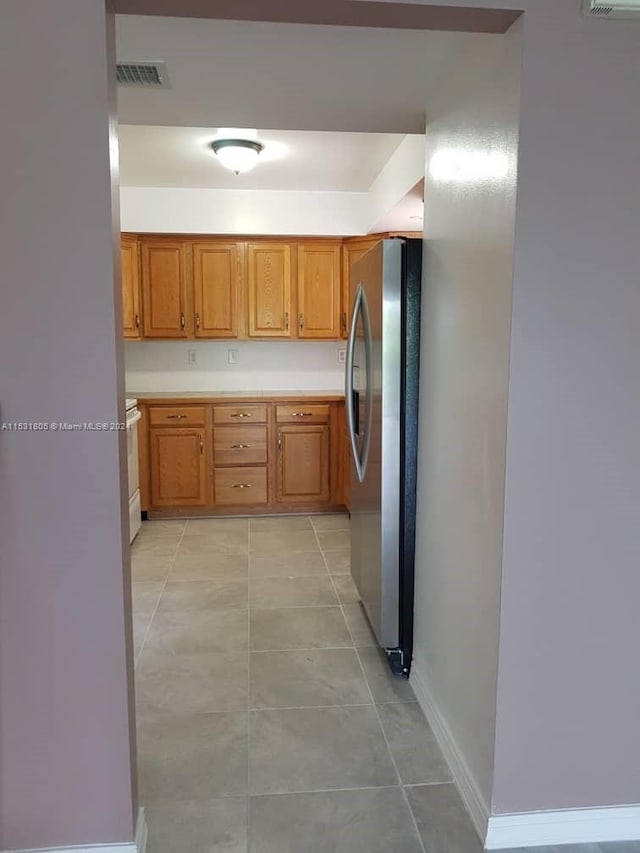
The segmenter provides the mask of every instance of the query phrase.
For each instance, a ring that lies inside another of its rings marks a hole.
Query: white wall
[[[521,28],[518,24],[506,37],[489,37],[468,51],[463,62],[443,86],[437,103],[432,106],[427,131],[424,276],[421,370],[414,676],[425,682],[488,814],[492,793],[498,647],[508,374],[517,159]]]
[[[148,391],[300,390],[329,391],[342,390],[344,383],[344,365],[338,362],[338,353],[346,348],[344,342],[268,342],[238,341],[220,342],[144,341],[125,344],[126,386],[129,393]],[[195,350],[198,363],[195,367],[187,365],[187,353],[188,349]],[[229,366],[226,355],[229,348],[237,351],[237,364]]]
[[[365,192],[328,192],[257,190],[228,190],[148,187],[122,187],[120,198],[122,231],[157,233],[194,233],[272,235],[284,234],[341,236],[367,233],[369,225],[369,194]]]

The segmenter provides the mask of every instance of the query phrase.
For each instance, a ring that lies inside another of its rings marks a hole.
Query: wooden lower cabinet
[[[143,413],[139,437],[141,481],[144,485],[144,509],[155,515],[220,515],[300,512],[337,509],[344,504],[344,407],[342,403],[307,398],[300,402],[267,401],[242,403],[179,401],[138,401]]]
[[[292,426],[286,425],[278,428],[277,501],[281,503],[317,503],[328,502],[330,498],[330,428],[326,425]]]
[[[205,507],[209,502],[209,493],[207,471],[207,458],[204,428],[163,428],[150,429],[150,498],[152,507]]]
[[[351,452],[346,419],[346,412],[344,404],[339,404],[337,415],[338,455],[338,479],[337,488],[338,502],[343,504],[350,511],[351,462]]]
[[[268,500],[267,493],[267,468],[263,466],[246,467],[216,468],[214,474],[214,504],[218,506],[241,506],[266,505]]]

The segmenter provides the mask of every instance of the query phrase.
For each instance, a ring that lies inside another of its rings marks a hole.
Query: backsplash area
[[[126,386],[128,392],[158,391],[295,390],[332,391],[342,389],[344,382],[344,365],[338,361],[338,353],[345,350],[345,342],[231,341],[158,341],[126,342],[125,349]],[[236,354],[236,364],[229,364],[229,351]],[[189,364],[189,358],[195,352],[195,364]]]

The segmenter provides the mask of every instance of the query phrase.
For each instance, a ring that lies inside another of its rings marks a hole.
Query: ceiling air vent
[[[583,0],[584,10],[587,15],[603,19],[623,19],[640,18],[640,0],[617,0],[611,3],[605,3],[600,0]]]
[[[117,71],[116,77],[118,85],[148,88],[169,88],[169,83],[166,70],[166,66],[164,62],[135,62],[118,62],[116,67]]]

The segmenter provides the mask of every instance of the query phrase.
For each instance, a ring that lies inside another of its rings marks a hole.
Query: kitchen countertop
[[[172,401],[183,402],[193,400],[206,403],[237,401],[248,402],[254,402],[277,400],[299,400],[310,399],[329,402],[344,400],[344,390],[334,391],[286,390],[265,390],[257,391],[253,390],[191,391],[141,391],[127,390],[127,397],[149,402],[167,403]]]

